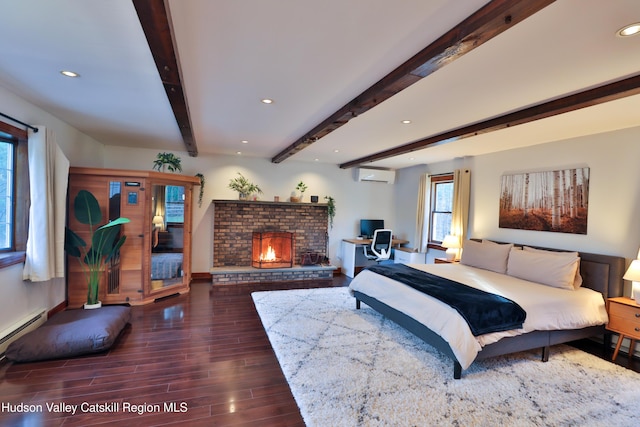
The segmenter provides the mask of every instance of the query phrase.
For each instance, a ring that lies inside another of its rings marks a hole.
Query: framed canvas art
[[[587,222],[589,183],[589,167],[549,171],[521,173],[501,176],[501,184],[499,218],[499,228],[505,228],[581,234],[587,234]]]

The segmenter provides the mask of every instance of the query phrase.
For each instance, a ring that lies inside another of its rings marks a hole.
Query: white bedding
[[[483,346],[493,343],[505,337],[518,335],[537,330],[578,329],[607,323],[608,319],[602,294],[587,288],[568,290],[556,288],[527,281],[503,274],[458,264],[412,264],[411,267],[444,277],[479,289],[506,297],[518,303],[527,313],[526,319],[521,329],[492,333],[474,337],[466,321],[450,306],[399,282],[366,270],[359,273],[351,282],[350,289],[355,290],[374,298],[420,322],[439,335],[448,342],[463,370],[469,367]]]

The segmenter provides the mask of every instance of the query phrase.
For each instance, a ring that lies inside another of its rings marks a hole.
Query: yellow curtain
[[[430,197],[431,179],[429,174],[422,174],[420,178],[417,202],[416,222],[415,243],[415,248],[421,252],[426,252],[427,248],[429,233],[429,222],[427,216],[426,216],[430,209]]]
[[[471,174],[469,169],[456,169],[454,172],[454,189],[452,213],[451,231],[451,235],[458,237],[460,241],[461,246],[467,237],[468,220],[470,203],[470,176]]]

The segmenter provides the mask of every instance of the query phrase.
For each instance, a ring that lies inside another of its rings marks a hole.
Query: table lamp
[[[442,243],[443,247],[447,248],[446,253],[446,259],[449,261],[453,261],[458,258],[459,248],[461,247],[460,243],[460,239],[456,236],[452,235],[446,235]]]
[[[158,228],[163,229],[164,227],[164,221],[162,216],[161,215],[157,215],[153,217],[152,222],[155,228]]]
[[[624,280],[628,280],[632,281],[632,291],[631,298],[635,299],[640,305],[640,259],[635,259],[637,260],[633,260],[623,277]]]

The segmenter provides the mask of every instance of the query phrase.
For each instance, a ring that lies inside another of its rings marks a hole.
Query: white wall
[[[102,145],[60,120],[41,109],[16,96],[12,92],[0,87],[0,112],[8,115],[31,125],[41,125],[54,130],[58,144],[74,166],[102,166]],[[66,299],[64,278],[51,281],[31,283],[22,280],[22,274],[23,264],[8,267],[0,270],[0,281],[4,297],[0,299],[0,331],[39,309],[52,309]],[[21,127],[3,118],[3,120],[17,127]]]
[[[398,172],[400,177],[410,177],[406,183],[404,179],[398,196],[408,203],[412,192],[417,191],[417,179],[423,171],[434,174],[448,172],[463,166],[471,168],[471,199],[469,237],[489,239],[548,247],[614,255],[634,259],[637,255],[640,244],[640,171],[638,164],[640,157],[640,127],[634,128],[479,156],[451,162],[436,163],[420,168],[409,168]],[[507,229],[498,228],[500,179],[503,174],[508,173],[572,168],[578,166],[590,167],[588,226],[587,235]],[[415,208],[411,217],[407,205],[407,213],[397,213],[407,224],[415,219]],[[399,204],[399,209],[404,209],[405,202]],[[630,295],[629,283],[625,294]]]
[[[551,247],[622,256],[629,259],[636,257],[640,243],[640,171],[637,164],[640,157],[640,127],[578,138],[556,143],[552,143],[476,157],[472,161],[472,206],[469,229],[472,237],[487,238]],[[578,166],[590,167],[588,223],[586,235],[505,229],[498,227],[498,203],[501,177],[504,173],[572,168]]]
[[[271,201],[278,195],[281,201],[287,199],[299,181],[304,181],[308,188],[304,195],[305,201],[309,202],[309,196],[318,194],[320,202],[325,202],[324,197],[331,196],[335,199],[336,211],[333,228],[329,234],[330,245],[329,256],[334,265],[341,266],[340,242],[344,238],[354,238],[359,232],[359,218],[383,218],[386,224],[395,225],[395,190],[399,185],[370,182],[357,182],[354,178],[354,170],[344,170],[335,165],[301,162],[297,162],[292,158],[278,164],[271,163],[268,159],[262,159],[240,156],[199,155],[198,157],[189,157],[186,152],[173,152],[182,159],[183,174],[190,175],[202,173],[206,178],[205,191],[202,207],[195,206],[193,218],[193,254],[192,271],[197,273],[208,272],[213,262],[213,207],[211,201],[215,199],[238,199],[238,194],[227,188],[229,181],[239,172],[260,186],[264,193],[260,196],[260,200]],[[105,147],[105,167],[110,168],[150,170],[158,151],[146,149],[132,149],[121,147]],[[398,237],[407,238],[402,233]]]

